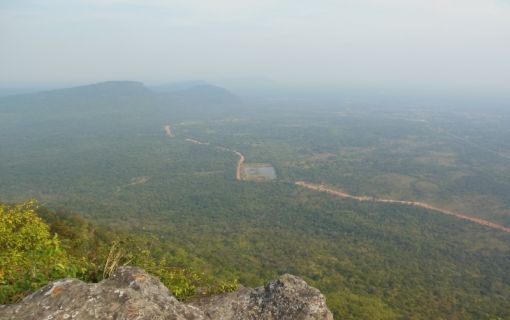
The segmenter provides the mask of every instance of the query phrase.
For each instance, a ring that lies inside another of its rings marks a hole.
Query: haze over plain
[[[4,87],[32,84],[56,86],[81,84],[116,79],[137,80],[152,84],[190,79],[202,79],[217,83],[247,82],[254,85],[267,84],[268,79],[278,84],[340,88],[390,90],[404,92],[446,92],[458,94],[507,95],[510,90],[510,5],[505,0],[446,0],[442,1],[362,0],[323,1],[317,2],[298,1],[248,0],[241,1],[223,0],[216,1],[180,0],[79,0],[63,1],[5,0],[0,5],[0,85]]]

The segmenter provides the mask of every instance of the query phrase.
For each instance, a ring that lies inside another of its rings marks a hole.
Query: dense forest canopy
[[[343,199],[296,186],[297,180],[332,186],[354,195],[424,202],[510,228],[510,114],[501,111],[444,109],[407,105],[378,106],[328,102],[315,106],[299,102],[243,101],[225,90],[201,82],[153,90],[135,82],[114,82],[78,88],[0,98],[0,201],[21,205],[2,205],[2,223],[26,225],[30,221],[41,247],[33,248],[9,247],[9,251],[2,251],[2,303],[16,300],[25,292],[64,274],[96,282],[103,277],[109,254],[122,251],[123,261],[138,264],[161,277],[164,283],[183,300],[197,295],[230,290],[240,284],[259,285],[284,273],[300,275],[327,295],[328,305],[338,319],[505,319],[510,317],[510,234],[418,207]],[[277,178],[271,181],[238,181],[235,174],[238,155],[230,150],[241,152],[247,162],[273,165]],[[20,272],[30,255],[43,255],[36,279]],[[2,245],[30,240],[2,237]],[[15,263],[9,260],[13,249],[23,253]],[[171,125],[172,135],[165,134],[166,125]],[[41,205],[37,206],[26,199],[37,199]]]

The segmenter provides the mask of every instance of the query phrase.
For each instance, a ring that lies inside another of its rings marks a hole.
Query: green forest
[[[71,212],[53,211],[41,206],[34,200],[19,204],[0,204],[0,242],[1,246],[0,263],[0,304],[17,302],[29,293],[53,280],[68,277],[74,277],[89,282],[97,282],[107,277],[120,265],[130,264],[142,267],[158,277],[171,291],[178,298],[184,300],[212,294],[231,291],[238,287],[237,279],[222,279],[194,271],[190,268],[194,260],[181,250],[163,244],[154,237],[136,236],[96,225]]]
[[[181,96],[172,100],[172,107],[161,101],[167,97],[147,98],[148,93],[130,89],[131,98],[84,99],[89,93],[66,92],[43,97],[0,99],[0,199],[1,203],[0,303],[12,303],[51,280],[71,276],[87,281],[101,281],[115,265],[126,263],[139,266],[158,276],[180,300],[189,300],[199,296],[234,290],[238,285],[259,286],[287,272],[303,278],[326,295],[328,305],[337,319],[510,319],[510,234],[416,207],[344,199],[295,186],[297,180],[330,185],[353,194],[423,202],[510,227],[510,115],[413,107],[389,107],[379,114],[380,107],[326,104],[313,108],[296,104],[228,105],[222,100],[216,104],[191,103]],[[278,177],[271,181],[236,181],[237,155],[229,150],[239,150],[249,162],[271,164]],[[171,125],[176,137],[166,136],[163,126]],[[199,145],[186,139],[205,142]]]

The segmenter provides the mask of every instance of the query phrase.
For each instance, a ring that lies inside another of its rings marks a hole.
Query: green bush
[[[178,268],[168,255],[158,256],[151,251],[162,251],[159,242],[149,242],[142,236],[134,236],[97,227],[76,215],[63,212],[54,212],[44,208],[39,208],[36,201],[28,201],[21,204],[12,205],[0,204],[0,304],[15,303],[30,292],[35,290],[54,280],[66,277],[74,277],[86,281],[96,282],[108,277],[121,265],[126,264],[138,266],[159,278],[163,284],[169,288],[173,295],[179,299],[184,300],[201,295],[207,295],[235,290],[238,286],[237,281],[228,281],[208,278],[185,266],[190,262],[185,253],[181,254],[183,260]],[[154,247],[159,250],[149,250]]]
[[[14,205],[0,204],[0,303],[4,304],[17,301],[26,293],[38,288],[52,280],[70,276],[76,276],[80,270],[71,260],[61,245],[57,235],[51,235],[49,228],[35,213],[37,206],[36,201],[28,201],[22,204]]]

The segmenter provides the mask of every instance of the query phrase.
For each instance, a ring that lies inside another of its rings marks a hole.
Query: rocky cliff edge
[[[316,289],[309,286],[300,278],[290,275],[285,275],[263,287],[252,288],[241,288],[235,292],[203,298],[189,303],[179,302],[158,279],[135,267],[121,267],[110,278],[99,283],[90,284],[74,279],[63,279],[51,283],[25,298],[22,302],[12,305],[0,306],[0,320],[15,319],[19,320],[38,319],[65,319],[88,320],[92,319],[143,320],[174,319],[178,320],[243,319],[260,319],[264,320],[289,319],[295,320],[316,319],[334,319],[326,304],[324,296]]]

